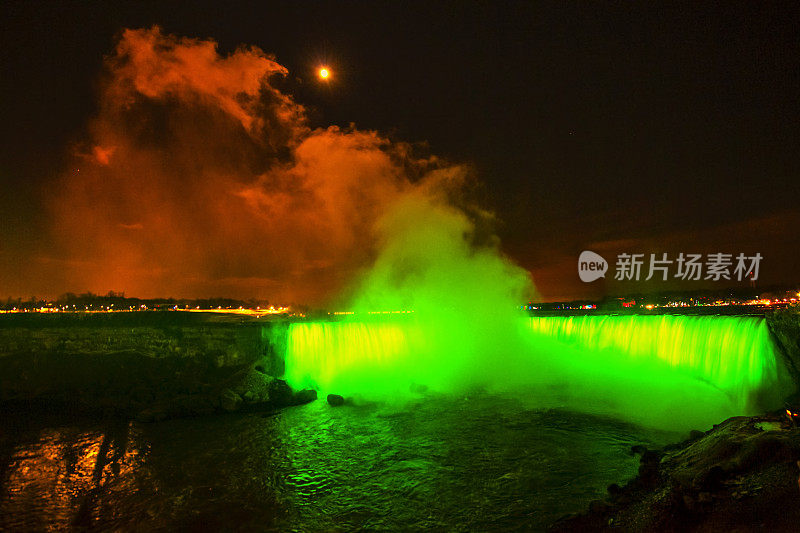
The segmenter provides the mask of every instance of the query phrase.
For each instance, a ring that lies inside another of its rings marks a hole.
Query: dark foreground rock
[[[642,532],[663,531],[800,531],[800,490],[798,486],[798,461],[800,457],[800,430],[792,426],[781,412],[761,417],[737,417],[729,419],[703,434],[695,431],[687,441],[654,452],[641,448],[633,451],[642,455],[639,475],[624,487],[610,486],[606,500],[592,502],[587,512],[563,518],[553,526],[552,531],[603,531],[608,530]]]
[[[332,406],[336,407],[341,406],[345,404],[345,397],[335,394],[329,394],[327,397],[327,403]]]
[[[224,389],[220,395],[220,406],[224,411],[231,412],[238,410],[243,400],[241,396],[229,389]]]
[[[227,317],[201,316],[178,313],[122,313],[113,315],[20,316],[0,319],[0,409],[22,410],[33,407],[134,418],[144,422],[216,413],[274,409],[314,401],[315,391],[293,391],[285,381],[278,379],[284,368],[267,332],[282,325]]]
[[[278,379],[270,378],[269,389],[265,392],[260,384],[251,389],[240,385],[233,388],[224,388],[216,396],[210,395],[181,396],[159,401],[135,413],[123,412],[141,422],[155,422],[172,418],[199,416],[222,412],[236,412],[273,411],[280,408],[305,404],[317,399],[317,392],[313,390],[293,391],[285,381]]]
[[[317,399],[317,391],[310,389],[304,389],[297,392],[293,394],[293,405],[300,405],[314,401]]]

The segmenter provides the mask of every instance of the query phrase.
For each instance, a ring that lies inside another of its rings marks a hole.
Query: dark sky
[[[637,2],[249,2],[132,2],[5,2],[0,6],[0,194],[2,251],[22,256],[42,238],[46,217],[40,204],[41,189],[63,169],[66,154],[95,110],[97,84],[104,56],[110,53],[121,29],[160,25],[166,33],[217,40],[225,53],[244,43],[273,54],[291,73],[283,88],[310,109],[313,125],[341,124],[379,130],[395,139],[427,142],[432,153],[475,165],[488,206],[497,211],[504,250],[532,273],[546,299],[592,296],[625,288],[606,281],[584,286],[577,278],[575,263],[581,250],[592,249],[612,258],[617,252],[762,252],[762,284],[800,282],[800,185],[800,10],[795,3],[671,3]],[[326,91],[313,82],[313,69],[323,61],[332,66],[337,83]],[[28,296],[9,293],[0,280],[0,296]],[[704,288],[714,284],[681,285],[681,289]]]

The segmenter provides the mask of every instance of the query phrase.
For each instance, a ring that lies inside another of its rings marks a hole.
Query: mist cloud
[[[418,157],[408,144],[392,142],[375,132],[336,128],[311,129],[303,106],[275,88],[275,80],[287,74],[285,67],[256,47],[243,47],[224,57],[213,41],[170,36],[155,28],[123,31],[114,52],[106,58],[97,112],[87,127],[87,138],[76,151],[74,168],[48,190],[47,199],[53,218],[55,254],[64,259],[64,276],[76,290],[120,291],[139,296],[268,298],[272,301],[321,304],[348,289],[354,290],[373,264],[388,250],[397,256],[394,235],[402,236],[412,248],[426,245],[423,234],[404,226],[399,233],[390,228],[400,212],[417,210],[420,228],[456,217],[459,229],[450,236],[465,242],[456,246],[467,260],[477,245],[513,270],[500,255],[490,230],[491,216],[462,198],[469,175],[465,167],[447,164],[434,157]]]

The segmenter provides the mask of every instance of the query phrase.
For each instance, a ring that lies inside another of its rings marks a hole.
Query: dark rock
[[[270,401],[270,386],[275,379],[254,369],[249,369],[238,379],[238,383],[231,387],[233,391],[242,396],[246,400],[251,403]]]
[[[647,450],[647,448],[643,445],[635,445],[631,447],[630,451],[631,455],[644,455],[644,454]]]
[[[712,494],[709,492],[701,492],[698,494],[697,501],[700,503],[708,503],[712,501]]]
[[[56,408],[66,405],[101,415],[130,416],[144,421],[220,411],[220,389],[235,389],[233,377],[257,364],[270,368],[264,355],[270,341],[264,333],[264,325],[255,323],[239,324],[227,319],[176,313],[152,313],[148,312],[55,317],[37,316],[4,317],[4,338],[0,344],[0,401],[33,399],[50,403]],[[215,327],[205,327],[212,320]]]
[[[261,365],[257,365],[253,368],[257,371],[263,374],[267,374],[266,369]]]
[[[646,450],[642,455],[640,460],[642,464],[650,464],[655,463],[657,464],[660,460],[662,454],[657,451],[653,451],[644,449]]]
[[[310,389],[305,389],[294,393],[292,403],[295,405],[300,405],[308,403],[317,400],[317,391]]]
[[[345,401],[344,397],[336,394],[329,394],[327,397],[327,401],[329,405],[336,407],[344,405]]]
[[[722,480],[727,476],[723,468],[719,465],[715,465],[709,469],[701,472],[695,477],[692,484],[692,488],[699,491],[702,490],[716,490],[720,488]]]
[[[242,402],[242,398],[237,394],[233,391],[229,389],[225,389],[221,392],[219,400],[221,408],[226,411],[231,412],[238,410]]]
[[[641,484],[647,486],[653,486],[658,480],[659,462],[660,464],[661,454],[657,452],[644,449],[646,450],[641,457],[637,481]]]
[[[589,508],[590,512],[595,513],[602,513],[606,511],[609,507],[607,503],[601,500],[595,500],[589,503]]]
[[[700,439],[704,437],[706,433],[698,430],[691,430],[689,434],[689,440],[691,441],[695,441]]]
[[[607,492],[612,496],[620,494],[622,492],[622,488],[617,484],[615,483],[611,483],[607,488]]]
[[[293,393],[290,387],[284,380],[275,379],[270,382],[268,390],[269,398],[270,403],[275,406],[287,406],[292,405]]]
[[[613,527],[631,531],[795,531],[800,520],[800,508],[797,504],[797,459],[800,455],[800,436],[797,429],[761,429],[765,418],[732,417],[702,435],[696,434],[676,447],[653,451],[640,446],[632,448],[632,453],[642,453],[639,475],[624,486],[618,495],[615,485],[608,486],[609,499],[604,507],[601,502],[593,502],[586,513],[560,520],[552,528],[556,531],[601,531],[608,526],[609,516],[614,518]]]
[[[683,505],[686,509],[690,511],[694,510],[696,502],[694,498],[691,495],[687,494],[683,494],[682,497],[682,501]]]
[[[733,463],[735,471],[749,470],[764,464],[776,461],[794,462],[800,450],[800,442],[796,439],[791,439],[785,433],[770,432],[761,434],[756,438],[752,438],[745,441],[741,449],[740,456]]]

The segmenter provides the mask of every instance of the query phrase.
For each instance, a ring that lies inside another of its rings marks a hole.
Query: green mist
[[[356,281],[342,307],[355,313],[340,321],[290,324],[285,339],[285,377],[294,388],[310,388],[364,400],[403,401],[423,391],[468,396],[476,389],[514,396],[534,408],[557,408],[608,415],[664,429],[705,428],[730,416],[750,413],[777,405],[787,388],[763,319],[729,317],[651,316],[526,317],[517,305],[533,295],[533,285],[527,273],[501,255],[495,239],[485,237],[473,221],[441,195],[423,185],[415,193],[407,195],[385,214],[375,229],[379,247],[374,263]],[[413,311],[399,316],[374,312]]]

